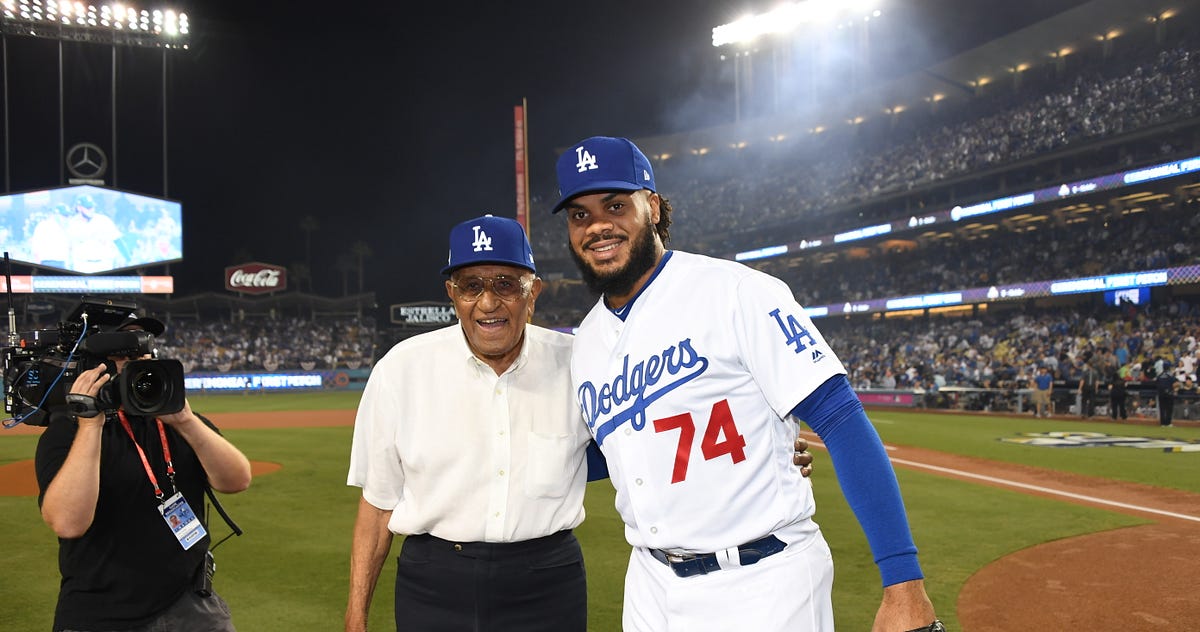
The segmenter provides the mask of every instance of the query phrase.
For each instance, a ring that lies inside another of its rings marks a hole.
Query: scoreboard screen
[[[85,274],[98,274],[182,260],[182,208],[179,202],[93,186],[74,186],[0,196],[0,249],[7,252],[12,260],[48,270]]]

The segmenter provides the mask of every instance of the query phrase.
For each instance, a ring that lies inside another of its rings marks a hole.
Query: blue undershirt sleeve
[[[836,475],[845,497],[864,531],[885,587],[896,583],[923,578],[895,473],[880,439],[844,374],[830,378],[792,410],[792,414],[809,425],[825,444],[834,466]]]
[[[607,466],[606,460],[595,441],[590,440],[585,452],[587,469],[588,468],[587,481],[590,482],[609,478],[609,472]]]

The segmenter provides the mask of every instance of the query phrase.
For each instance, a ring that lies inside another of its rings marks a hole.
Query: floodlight
[[[55,39],[166,48],[187,47],[180,37],[189,34],[187,15],[170,9],[140,9],[118,3],[97,5],[80,2],[61,2],[57,0],[3,0],[4,21],[1,26],[4,34],[25,35]]]
[[[862,16],[865,20],[882,15],[878,7],[880,0],[804,0],[780,6],[763,14],[744,16],[739,20],[712,28],[713,47],[752,41],[762,35],[791,32],[805,25],[817,25],[832,24],[840,20]]]

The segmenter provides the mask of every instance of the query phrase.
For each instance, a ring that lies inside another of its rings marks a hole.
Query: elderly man
[[[353,540],[346,630],[364,630],[371,596],[394,534],[406,534],[396,575],[395,616],[397,630],[586,630],[586,588],[582,551],[572,531],[584,518],[583,497],[588,473],[584,454],[591,438],[574,407],[569,368],[571,336],[528,324],[542,287],[523,228],[514,220],[486,215],[452,228],[445,286],[460,324],[401,341],[374,366],[357,413],[348,484],[363,487]]]

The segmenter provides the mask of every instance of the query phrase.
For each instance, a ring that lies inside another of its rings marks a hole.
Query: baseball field
[[[948,629],[975,632],[1018,630],[1193,630],[1200,619],[1200,601],[1193,593],[1200,570],[1200,450],[1200,426],[1160,428],[1151,422],[1127,423],[1086,422],[1073,418],[1041,419],[873,409],[869,412],[894,461],[927,578],[927,589]],[[358,494],[344,485],[357,393],[192,397],[192,408],[209,416],[254,463],[256,476],[250,490],[221,500],[245,533],[218,545],[215,587],[230,604],[240,631],[340,630],[346,595],[350,541]],[[0,562],[5,594],[0,600],[0,630],[50,630],[58,580],[55,538],[39,517],[32,474],[37,429],[0,430],[0,526],[4,541]],[[868,630],[882,591],[865,540],[840,494],[832,466],[816,437],[812,435],[818,520],[833,551],[836,571],[834,601],[839,630]],[[619,631],[623,575],[628,553],[608,481],[589,484],[586,521],[578,531],[588,567],[590,630]],[[373,630],[389,629],[392,617],[391,595],[394,561],[383,572],[371,616]],[[216,542],[230,532],[215,514],[209,527]]]

